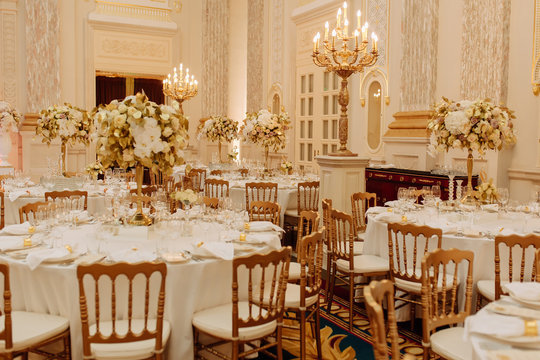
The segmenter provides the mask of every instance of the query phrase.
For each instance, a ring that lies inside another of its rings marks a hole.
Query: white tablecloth
[[[194,312],[207,308],[230,302],[232,298],[232,261],[217,259],[208,259],[179,264],[167,264],[168,271],[166,282],[165,319],[171,323],[172,329],[168,344],[168,359],[193,359],[193,343],[191,319]],[[13,310],[20,310],[40,312],[63,316],[69,319],[70,323],[72,347],[72,359],[77,360],[82,359],[82,344],[80,318],[78,285],[75,265],[58,265],[42,264],[32,271],[25,261],[15,260],[7,256],[2,256],[2,260],[10,263],[11,286]],[[98,225],[88,225],[63,231],[63,240],[65,244],[71,241],[89,244],[96,238],[96,233],[91,231]],[[156,243],[142,235],[124,239],[125,246],[151,249],[156,247]],[[279,233],[272,232],[277,238],[271,241],[271,247],[261,248],[263,252],[279,244]],[[89,250],[93,247],[88,245]]]

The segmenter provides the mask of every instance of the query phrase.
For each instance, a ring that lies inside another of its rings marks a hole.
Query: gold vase
[[[66,157],[67,153],[66,148],[66,142],[64,141],[62,141],[61,146],[61,160],[60,169],[62,176],[66,176]]]
[[[265,148],[265,161],[264,168],[265,166],[265,171],[268,171],[269,169],[269,148],[267,145]]]
[[[474,196],[472,184],[472,180],[473,160],[473,153],[472,149],[468,149],[467,166],[467,177],[468,175],[467,190],[465,196],[461,199],[461,203],[467,205],[474,205],[476,204],[476,200]]]
[[[218,151],[219,163],[222,163],[222,145],[220,140],[218,143]]]
[[[148,216],[143,213],[142,200],[142,187],[144,168],[141,164],[136,166],[136,172],[137,192],[136,199],[137,209],[135,214],[129,219],[128,223],[132,225],[142,226],[146,226],[151,225],[152,221]]]

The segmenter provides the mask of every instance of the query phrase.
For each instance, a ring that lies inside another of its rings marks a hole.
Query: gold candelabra
[[[331,33],[331,41],[329,38],[329,23],[325,22],[325,34],[322,43],[322,52],[320,49],[320,33],[317,33],[314,38],[313,52],[312,56],[315,64],[326,69],[326,71],[336,73],[341,79],[341,85],[338,97],[338,102],[341,106],[341,110],[339,122],[339,132],[340,146],[336,153],[329,154],[333,156],[357,156],[347,149],[348,131],[348,124],[347,109],[349,101],[349,95],[347,87],[348,83],[348,77],[354,73],[363,71],[365,67],[373,66],[378,58],[377,43],[378,39],[374,32],[371,35],[372,40],[371,51],[368,52],[368,42],[367,38],[368,30],[368,22],[361,26],[361,12],[357,10],[357,26],[353,33],[349,36],[349,23],[347,15],[347,2],[345,1],[342,8],[338,9],[336,22],[336,26]],[[349,46],[349,42],[354,40],[354,48]],[[341,23],[343,14],[343,27]],[[362,37],[360,42],[360,33]]]
[[[168,96],[179,102],[180,106],[180,111],[183,115],[182,102],[196,96],[198,92],[198,82],[194,78],[194,76],[189,74],[189,68],[186,68],[185,75],[183,71],[183,64],[180,64],[179,68],[179,72],[177,74],[177,69],[175,66],[173,76],[169,73],[167,78],[163,80],[163,92],[165,96]]]

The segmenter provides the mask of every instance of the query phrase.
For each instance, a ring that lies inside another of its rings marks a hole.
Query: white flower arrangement
[[[100,161],[95,161],[95,162],[88,164],[85,169],[86,173],[94,177],[96,177],[98,176],[96,175],[103,174],[105,170],[103,166]]]
[[[9,103],[4,101],[0,101],[0,133],[5,134],[3,133],[17,132],[22,121],[22,117],[20,113],[13,107]]]
[[[199,197],[197,193],[196,193],[191,189],[185,189],[187,190],[176,191],[171,194],[171,198],[177,201],[181,201],[184,205],[189,205],[193,204],[198,201]]]
[[[492,183],[491,179],[490,181],[483,182],[476,187],[476,191],[475,196],[478,200],[492,202],[498,199],[498,192],[496,186]]]
[[[113,100],[110,104],[97,107],[93,109],[92,116],[97,123],[97,150],[98,158],[106,169],[116,165],[122,168],[132,167],[140,164],[150,169],[155,173],[161,171],[167,175],[171,174],[174,166],[184,164],[184,157],[183,149],[187,146],[188,136],[188,119],[179,112],[179,104],[174,101],[172,106],[160,105],[148,100],[144,93],[137,93],[136,95],[127,97],[122,101]]]
[[[293,168],[293,164],[289,161],[284,160],[281,164],[281,170],[284,172],[288,172],[292,170]]]
[[[198,139],[204,137],[208,140],[212,142],[221,142],[228,143],[234,140],[238,137],[238,122],[224,116],[212,116],[198,126]]]
[[[512,119],[516,119],[512,111],[503,106],[493,104],[488,100],[464,101],[454,102],[443,97],[443,101],[434,106],[435,115],[428,124],[428,128],[431,132],[429,152],[433,154],[437,151],[442,152],[452,148],[460,148],[476,150],[483,155],[486,150],[500,150],[505,146],[516,144],[516,137],[514,133]]]
[[[236,161],[238,157],[239,153],[237,147],[233,147],[231,151],[227,154],[229,160],[232,162],[232,161]]]
[[[247,113],[241,131],[242,137],[245,142],[249,142],[261,145],[266,148],[272,148],[273,151],[277,151],[284,148],[286,144],[286,138],[285,131],[290,128],[290,119],[288,113],[284,111],[280,112],[280,114],[273,114],[264,108],[257,113]]]
[[[58,137],[64,142],[68,142],[72,144],[79,142],[88,145],[90,140],[90,135],[94,129],[93,124],[86,111],[82,109],[73,106],[67,103],[61,106],[55,105],[41,111],[41,115],[37,122],[36,134],[42,136],[42,142],[50,145],[51,141]]]

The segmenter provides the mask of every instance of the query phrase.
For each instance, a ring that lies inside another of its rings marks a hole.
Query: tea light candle
[[[29,234],[31,234],[35,233],[35,227],[33,226],[29,226],[28,231]]]
[[[247,231],[251,230],[250,229],[250,225],[247,221],[245,224],[244,222],[244,229]]]
[[[69,253],[73,253],[73,250],[71,246],[69,245],[65,245],[65,247],[68,251]]]
[[[240,233],[239,238],[239,239],[241,242],[245,242],[246,240],[246,234],[244,233]]]
[[[32,246],[32,241],[30,237],[23,239],[23,245],[24,247],[28,247]]]
[[[403,222],[407,222],[407,216],[406,215],[402,215],[401,220]]]

